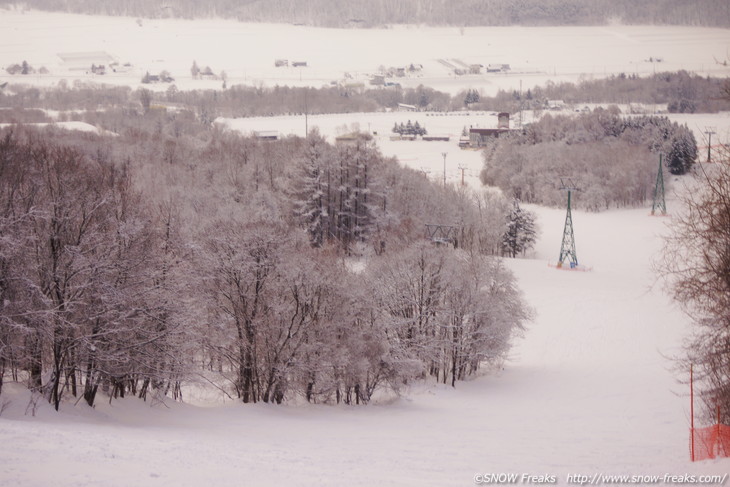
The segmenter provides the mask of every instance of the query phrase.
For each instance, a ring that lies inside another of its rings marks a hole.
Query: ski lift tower
[[[571,196],[573,191],[578,191],[579,189],[574,181],[570,178],[566,178],[560,177],[561,184],[560,189],[568,192],[567,210],[560,253],[557,267],[562,268],[564,261],[569,259],[570,269],[578,268],[578,262],[576,252],[571,209]]]
[[[660,210],[663,216],[667,215],[666,205],[665,198],[665,191],[663,173],[662,160],[662,156],[660,153],[659,161],[659,165],[656,183],[655,185],[652,209],[651,211],[651,215],[655,215],[655,210]]]

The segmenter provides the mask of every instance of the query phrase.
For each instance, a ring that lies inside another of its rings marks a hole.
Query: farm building
[[[448,135],[426,135],[422,136],[422,141],[448,141],[450,140],[450,136]]]
[[[279,138],[279,132],[275,130],[269,130],[265,131],[254,131],[254,137],[261,140],[278,140]]]
[[[335,143],[338,145],[353,146],[357,146],[361,144],[366,143],[372,140],[372,136],[366,133],[360,132],[351,132],[351,133],[340,135],[335,138]]]
[[[496,128],[469,128],[469,140],[468,147],[475,148],[484,146],[487,140],[498,137],[501,135],[510,131],[509,123],[510,117],[509,113],[503,112],[498,114],[498,122]],[[460,147],[465,148],[466,144],[463,147],[460,142]]]
[[[501,72],[505,72],[510,70],[510,65],[508,64],[489,64],[487,67],[487,72],[490,73]]]
[[[70,70],[77,71],[83,71],[90,70],[92,65],[104,66],[116,62],[115,58],[109,54],[103,51],[92,51],[88,52],[77,52],[57,53],[57,56],[62,60],[62,66]]]

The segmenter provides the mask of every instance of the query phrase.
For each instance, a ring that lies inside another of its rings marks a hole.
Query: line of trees
[[[730,102],[721,95],[727,86],[727,80],[701,77],[681,71],[676,73],[661,73],[649,78],[630,76],[616,76],[600,80],[586,80],[579,83],[548,83],[544,86],[531,89],[521,95],[517,92],[501,91],[489,98],[471,89],[453,96],[427,87],[366,89],[338,87],[308,88],[277,86],[269,88],[235,85],[223,90],[200,90],[180,91],[173,83],[163,92],[152,92],[144,89],[134,90],[128,87],[103,87],[76,82],[71,87],[63,79],[56,88],[32,87],[14,84],[11,94],[0,92],[0,103],[7,108],[39,108],[66,111],[86,109],[90,111],[103,106],[121,111],[125,114],[136,109],[141,98],[146,97],[148,107],[152,104],[193,110],[200,119],[212,122],[217,116],[232,117],[314,113],[341,113],[379,111],[397,108],[399,104],[411,104],[423,110],[443,111],[464,109],[464,101],[469,99],[469,108],[476,110],[503,111],[514,113],[520,110],[534,110],[539,113],[547,109],[548,100],[561,99],[569,106],[581,106],[586,103],[643,104],[666,104],[669,111],[694,113],[730,110]],[[74,113],[62,116],[79,119],[90,114]],[[18,113],[16,118],[7,121],[41,121],[17,118],[22,114]]]
[[[730,423],[730,318],[728,314],[730,291],[730,152],[728,146],[722,146],[714,159],[714,164],[703,166],[680,194],[685,209],[672,219],[671,232],[665,239],[661,260],[656,263],[658,272],[665,278],[673,297],[691,317],[694,327],[691,338],[686,342],[684,354],[677,358],[676,364],[680,374],[685,377],[692,366],[695,372],[695,387],[704,403],[704,416],[710,422]],[[725,99],[730,100],[730,86],[722,93]]]
[[[379,26],[398,23],[465,26],[492,25],[601,25],[617,20],[632,24],[662,24],[728,27],[730,16],[727,3],[722,0],[691,1],[681,0],[660,0],[652,2],[636,2],[625,0],[494,0],[476,2],[472,0],[374,0],[367,3],[329,0],[311,0],[305,3],[298,0],[272,0],[263,4],[258,2],[232,3],[222,0],[214,0],[203,3],[187,0],[169,0],[162,6],[136,2],[77,0],[66,2],[55,0],[25,0],[28,6],[39,9],[94,14],[137,16],[154,18],[167,17],[190,18],[213,17],[233,18],[244,21],[301,23],[329,27],[355,26],[360,27]],[[1,4],[15,5],[11,0],[2,0]]]
[[[687,209],[673,217],[670,234],[666,237],[661,260],[657,263],[660,274],[666,278],[673,297],[681,305],[693,322],[694,327],[690,338],[685,345],[685,353],[677,359],[676,365],[680,376],[687,377],[690,367],[694,366],[695,390],[704,404],[703,413],[706,420],[713,424],[718,421],[727,425],[730,421],[730,336],[729,296],[730,291],[730,154],[726,145],[710,167],[704,167],[681,193],[681,199]]]
[[[677,72],[661,72],[646,77],[623,73],[599,79],[583,79],[577,83],[548,81],[545,85],[529,89],[524,92],[500,90],[495,96],[489,97],[482,95],[476,99],[473,89],[464,91],[454,96],[469,103],[469,109],[506,111],[513,113],[519,110],[534,110],[538,112],[549,109],[548,100],[562,100],[566,106],[581,109],[586,104],[603,103],[633,106],[637,112],[642,113],[654,110],[654,107],[644,107],[640,105],[666,105],[666,110],[671,113],[714,113],[730,110],[730,101],[722,95],[728,85],[727,79],[705,77],[681,70]]]
[[[401,122],[400,124],[395,124],[392,130],[392,132],[400,135],[421,136],[428,134],[425,126],[421,126],[419,122],[412,123],[409,119],[405,125]]]

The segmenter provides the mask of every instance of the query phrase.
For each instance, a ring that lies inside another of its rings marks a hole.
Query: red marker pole
[[[693,462],[695,461],[694,430],[694,405],[693,382],[693,363],[690,366],[690,390],[691,402],[690,406],[691,420],[691,461]]]

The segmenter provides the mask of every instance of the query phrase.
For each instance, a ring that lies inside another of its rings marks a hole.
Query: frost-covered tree
[[[720,422],[727,424],[730,419],[730,305],[730,155],[726,150],[713,166],[702,172],[683,194],[682,199],[688,210],[673,217],[671,234],[665,238],[664,257],[659,265],[660,272],[667,278],[674,297],[684,308],[694,323],[694,332],[686,347],[686,356],[679,363],[683,376],[694,365],[696,383],[695,387],[704,401],[706,415],[714,421],[719,415]]]
[[[535,215],[531,212],[523,210],[519,205],[519,201],[516,198],[513,202],[513,206],[506,220],[506,228],[502,238],[502,252],[507,255],[513,258],[520,254],[524,254],[528,250],[534,246],[537,238],[537,231],[535,221]]]
[[[499,262],[482,255],[441,247],[423,242],[412,246],[397,254],[391,255],[374,264],[368,271],[376,302],[385,314],[383,318],[394,353],[406,363],[420,362],[423,372],[452,385],[474,373],[483,365],[495,364],[504,357],[510,346],[512,338],[530,317],[530,312],[514,285],[514,278]],[[408,370],[416,371],[411,364]]]
[[[516,287],[514,278],[499,260],[481,255],[457,253],[449,261],[448,278],[443,303],[446,311],[445,324],[443,329],[445,346],[441,368],[442,379],[445,384],[448,379],[454,387],[457,380],[463,380],[484,366],[492,366],[501,362],[511,347],[512,339],[522,332],[524,324],[531,316],[531,311],[526,305]]]
[[[382,157],[370,142],[370,136],[360,135],[354,146],[341,146],[334,148],[325,144],[317,134],[309,134],[307,149],[299,164],[299,180],[294,183],[295,212],[310,235],[313,246],[321,246],[324,241],[336,241],[347,253],[353,243],[366,241],[377,219],[379,209],[374,202],[378,192],[378,169],[382,162]]]
[[[480,101],[480,97],[479,92],[475,89],[469,89],[466,94],[464,98],[464,103],[467,107],[468,106],[474,103],[478,103]]]
[[[613,110],[595,110],[591,113],[573,117],[547,115],[520,134],[511,134],[489,142],[483,153],[485,163],[481,176],[483,184],[498,186],[507,194],[524,202],[552,205],[562,204],[563,198],[558,188],[559,176],[568,175],[579,180],[586,196],[576,203],[596,212],[610,207],[634,206],[643,204],[650,195],[656,175],[656,162],[660,154],[671,154],[672,173],[681,174],[690,167],[697,153],[694,138],[689,130],[663,117],[639,117],[623,119]]]
[[[329,239],[329,232],[331,228],[330,215],[335,213],[331,203],[332,171],[332,162],[324,158],[331,157],[331,152],[326,145],[324,139],[315,132],[311,132],[307,138],[306,151],[300,165],[300,179],[297,184],[295,197],[296,201],[296,213],[309,234],[312,245],[316,247],[322,246],[325,241]]]
[[[666,145],[668,147],[665,151],[665,159],[667,167],[671,174],[678,175],[687,173],[691,168],[697,157],[697,147],[694,135],[688,127],[684,126],[678,126]]]
[[[16,135],[7,133],[0,147],[0,160],[8,177],[0,179],[1,193],[13,198],[16,211],[26,208],[23,215],[6,214],[15,224],[17,251],[23,251],[23,257],[16,262],[5,261],[4,275],[14,276],[12,290],[16,298],[0,321],[8,333],[0,333],[14,346],[24,342],[23,357],[14,360],[28,371],[29,387],[43,393],[57,410],[65,394],[80,395],[91,405],[100,386],[112,395],[125,391],[132,382],[149,378],[162,382],[168,377],[161,366],[162,356],[173,357],[176,353],[165,345],[172,329],[161,325],[163,308],[156,292],[154,246],[155,238],[150,219],[141,209],[141,200],[132,188],[126,168],[107,159],[101,154],[94,160],[75,148],[46,141],[34,133]]]

